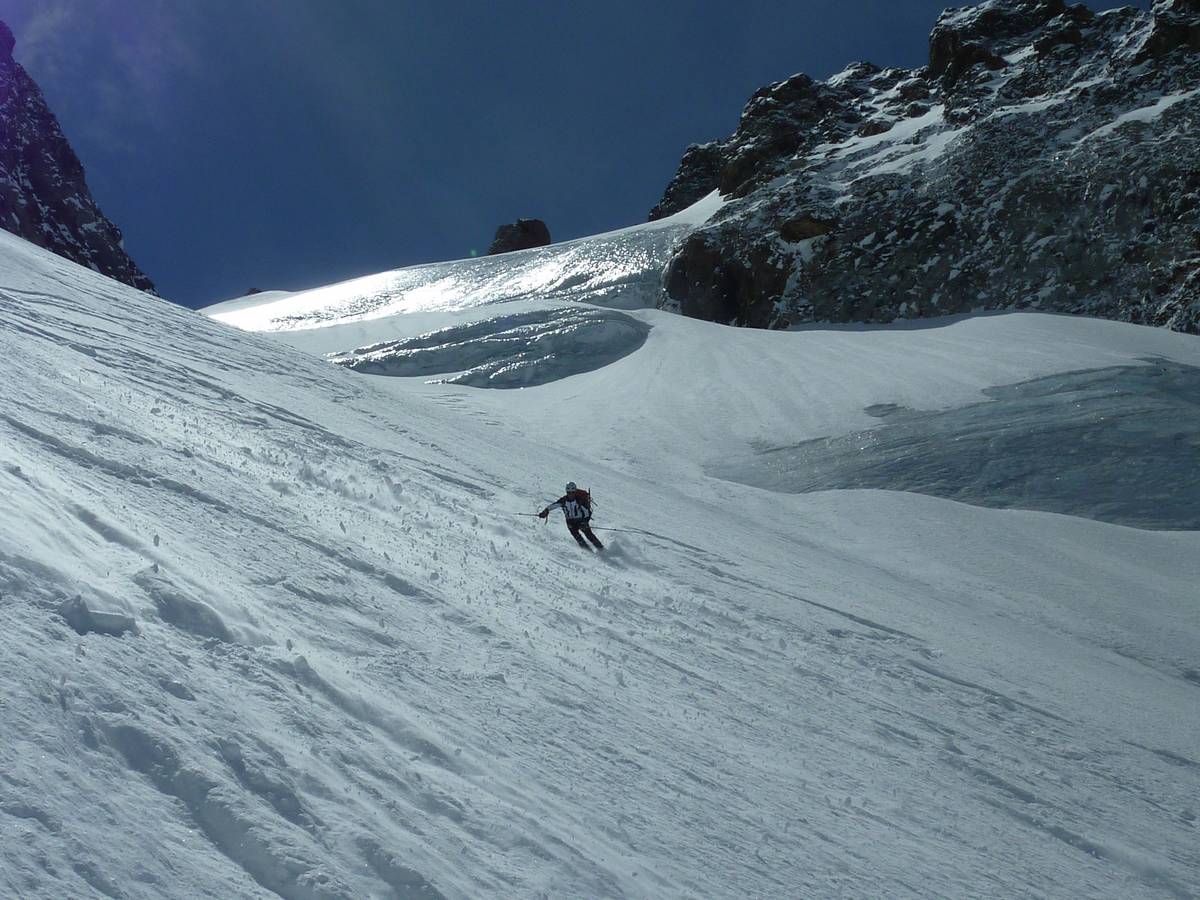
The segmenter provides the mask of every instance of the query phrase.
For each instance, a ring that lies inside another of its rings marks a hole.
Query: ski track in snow
[[[722,420],[682,407],[653,434],[636,412],[639,392],[665,391],[678,361],[665,346],[718,327],[656,318],[647,346],[609,368],[526,391],[484,392],[363,377],[256,335],[242,333],[133,292],[0,233],[1,485],[9,509],[0,526],[0,670],[8,687],[0,711],[0,895],[28,897],[296,897],[1195,896],[1200,869],[1196,574],[1197,534],[1143,532],[1058,516],[978,509],[931,498],[867,490],[791,497],[703,478],[699,470],[722,435]],[[608,533],[605,556],[580,555],[559,523],[520,518],[577,475],[597,492],[599,523],[640,533]],[[945,372],[965,358],[927,331],[915,351],[887,335],[749,335],[758,351],[781,340],[872,346]],[[1097,360],[1190,348],[1175,337],[1104,324],[1074,332],[1075,353]],[[76,595],[92,610],[132,617],[138,631],[120,637],[75,631],[59,612]],[[555,431],[563,410],[585,409],[580,433]],[[716,385],[687,385],[705,402],[724,402]],[[866,384],[871,402],[912,402]],[[820,428],[823,412],[819,407],[795,428]],[[581,385],[609,398],[582,407]],[[1053,331],[1053,318],[1021,320]]]

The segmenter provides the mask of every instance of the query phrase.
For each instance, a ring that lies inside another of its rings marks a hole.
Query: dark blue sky
[[[544,218],[558,241],[642,221],[667,184],[686,145],[730,134],[747,97],[758,87],[801,70],[823,79],[854,59],[910,67],[925,63],[928,33],[944,0],[823,0],[564,4],[560,2],[405,2],[388,0],[0,0],[0,14],[17,36],[16,56],[40,84],[80,157],[100,206],[125,231],[127,248],[167,297],[196,307],[258,288],[300,288],[414,263],[465,256],[485,250],[497,225],[525,215]]]

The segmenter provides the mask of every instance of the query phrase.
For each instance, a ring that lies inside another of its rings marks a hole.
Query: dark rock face
[[[692,145],[686,150],[677,174],[668,187],[663,199],[650,211],[649,220],[653,221],[663,218],[688,207],[718,188],[724,157],[724,146],[716,141],[701,145]]]
[[[798,215],[782,222],[780,228],[780,233],[784,240],[791,243],[795,243],[831,233],[837,226],[837,220],[833,218],[819,218],[808,212],[803,212]]]
[[[781,172],[791,158],[816,145],[823,132],[833,129],[850,130],[862,124],[862,119],[849,104],[850,94],[832,84],[815,82],[806,75],[796,75],[784,81],[764,87],[753,95],[742,112],[738,130],[728,139],[689,148],[663,198],[650,214],[652,220],[678,212],[715,190],[727,196],[745,196]],[[852,68],[865,73],[879,73],[878,68],[861,62]]]
[[[718,321],[765,328],[815,321],[881,322],[986,309],[1024,308],[1085,314],[1200,333],[1200,57],[1190,29],[1200,28],[1200,0],[1159,0],[1150,14],[1129,7],[1099,14],[1061,0],[989,0],[978,6],[945,12],[933,28],[929,66],[911,71],[855,64],[822,84],[799,75],[759,91],[747,106],[736,134],[689,153],[655,213],[671,213],[717,188],[726,206],[680,245],[664,275],[663,307]]]
[[[1154,18],[1153,27],[1142,48],[1139,59],[1159,59],[1180,48],[1186,48],[1192,51],[1200,50],[1200,0],[1157,0],[1153,8]]]
[[[979,7],[946,11],[939,19],[931,35],[928,75],[942,77],[945,86],[950,87],[971,67],[981,64],[992,70],[1003,69],[1007,63],[990,48],[995,41],[1023,37],[1052,19],[1065,13],[1067,9],[1063,0],[1017,0],[1006,3],[986,3]]]
[[[551,241],[549,230],[545,223],[538,219],[518,219],[516,223],[500,226],[488,251],[488,255],[504,253],[535,248],[549,245]]]
[[[719,232],[700,231],[689,235],[667,273],[666,289],[669,294],[681,297],[680,311],[688,316],[735,325],[748,325],[772,321],[774,298],[782,295],[789,273],[788,261],[772,240],[759,241],[747,246],[738,245],[736,252],[730,252],[734,243]]]
[[[1154,0],[1152,10],[1155,15],[1170,15],[1174,14],[1185,15],[1200,15],[1200,0]]]
[[[29,241],[135,288],[153,292],[153,284],[123,250],[121,231],[102,214],[87,188],[83,167],[63,135],[39,88],[12,56],[15,41],[9,28],[0,22],[0,226]]]
[[[793,153],[805,144],[806,132],[826,115],[837,108],[838,100],[835,94],[805,75],[796,75],[784,81],[761,89],[753,95],[743,111],[738,132],[727,147],[718,187],[724,195],[743,196],[764,180],[779,158]]]

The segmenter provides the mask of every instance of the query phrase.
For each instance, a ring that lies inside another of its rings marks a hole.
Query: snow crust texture
[[[1200,532],[1132,529],[1072,516],[979,507],[914,493],[862,489],[786,494],[704,476],[716,458],[867,430],[880,406],[953,410],[985,398],[981,390],[1063,372],[1143,365],[1146,357],[1200,366],[1195,338],[1156,329],[1046,315],[974,316],[927,329],[768,331],[729,329],[648,309],[626,313],[650,327],[640,348],[603,367],[522,390],[478,390],[414,378],[369,378],[287,345],[369,346],[440,317],[442,329],[527,311],[533,300],[250,335],[128,289],[7,235],[0,236],[0,484],[8,513],[0,519],[0,730],[0,895],[25,897],[735,897],[1194,896],[1198,877],[1200,629]],[[604,555],[578,550],[560,524],[531,517],[570,478],[593,491]],[[438,278],[471,280],[474,261],[441,267]],[[284,301],[319,319],[305,293]],[[495,332],[455,330],[463,342]]]
[[[929,66],[910,71],[857,63],[823,83],[800,74],[760,90],[749,101],[731,138],[690,148],[652,219],[680,209],[716,188],[730,201],[708,224],[686,238],[665,273],[663,306],[695,317],[771,329],[809,321],[881,322],[983,309],[1030,308],[1091,315],[1197,332],[1200,318],[1200,12],[1190,0],[1156,3],[1151,14],[1129,7],[1102,14],[1057,0],[991,0],[943,14],[931,34]]]

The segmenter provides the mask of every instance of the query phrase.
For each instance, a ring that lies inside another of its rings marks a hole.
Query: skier
[[[564,496],[538,513],[539,518],[546,519],[551,509],[561,508],[564,512],[568,529],[580,546],[590,550],[588,543],[584,539],[585,535],[598,550],[603,550],[604,546],[591,530],[589,523],[592,513],[590,495],[588,491],[579,489],[574,482],[569,482],[565,488],[566,492]]]

